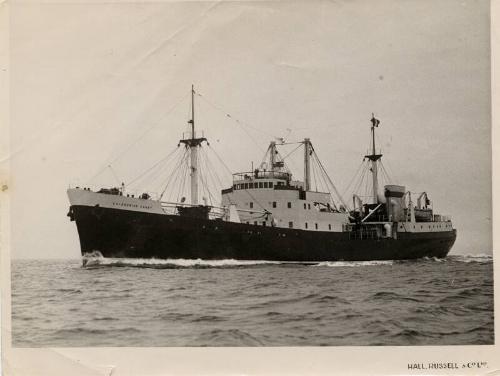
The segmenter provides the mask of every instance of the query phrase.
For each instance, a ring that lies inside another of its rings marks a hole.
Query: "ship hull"
[[[70,209],[71,217],[75,220],[79,235],[82,255],[97,250],[105,257],[123,258],[196,259],[214,260],[219,259],[262,260],[308,262],[335,261],[399,260],[429,257],[443,258],[448,254],[456,238],[456,230],[438,232],[398,233],[397,238],[365,239],[349,239],[349,232],[325,232],[261,226],[230,222],[152,213],[147,213],[94,206],[73,205]]]

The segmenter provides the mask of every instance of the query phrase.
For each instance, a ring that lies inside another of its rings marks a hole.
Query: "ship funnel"
[[[390,222],[391,221],[395,222],[404,220],[404,208],[403,197],[405,193],[405,187],[397,185],[385,185],[384,188],[384,194],[386,201],[387,214]]]

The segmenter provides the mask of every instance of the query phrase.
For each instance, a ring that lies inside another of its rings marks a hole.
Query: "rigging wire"
[[[300,148],[303,144],[301,141],[298,146],[282,158],[283,161],[288,157],[291,155]],[[265,154],[264,158],[266,157],[268,153],[266,151],[266,156]]]
[[[108,162],[106,166],[101,169],[94,175],[88,181],[91,182],[105,170],[109,166],[115,163],[119,159],[134,146],[140,141],[152,130],[160,124],[187,98],[190,92],[188,92],[178,101],[155,123],[144,131],[140,136],[135,139],[122,150],[115,158]]]
[[[391,170],[389,164],[387,164],[387,168],[386,169],[386,165],[381,163],[381,165],[390,182],[393,181],[392,176],[395,176],[389,171]]]
[[[163,187],[165,179],[167,179],[169,175],[169,174],[173,173],[173,164],[175,164],[176,158],[174,157],[169,160],[156,175],[157,176],[152,176],[148,182],[149,186],[153,187],[154,186],[156,188],[154,192],[158,192],[159,186]],[[178,153],[178,155],[182,155],[182,153],[180,149]],[[146,182],[142,183],[146,185]],[[165,174],[164,172],[166,172],[166,176]]]
[[[232,177],[233,173],[232,172],[222,159],[214,149],[209,145],[209,149],[213,151],[213,152],[216,156],[218,159],[226,169]]]
[[[208,104],[215,109],[221,112],[228,118],[233,120],[239,125],[240,125],[242,130],[243,130],[262,152],[264,152],[264,149],[262,149],[261,144],[250,134],[246,128],[247,127],[249,128],[260,132],[269,134],[249,125],[246,123],[238,119],[233,117],[228,113],[218,106],[215,105],[199,93],[195,93],[200,97]],[[273,134],[271,137],[276,138]]]
[[[212,163],[208,155],[208,152],[204,150],[204,152],[207,156],[207,159],[206,159],[208,163],[210,171],[214,171],[213,172],[221,189],[225,186],[224,185],[217,172],[217,170]]]
[[[361,192],[361,188],[363,185],[364,180],[368,170],[369,169],[368,164],[363,162],[362,165],[364,168],[355,186],[354,185],[353,193],[356,193],[360,194]]]
[[[206,166],[209,173],[208,175],[215,187],[221,190],[223,189],[224,185],[218,175],[216,170],[211,162],[207,151],[205,150],[204,150]]]
[[[346,208],[350,207],[344,202],[342,197],[340,195],[336,187],[326,171],[314,148],[312,150],[314,154],[316,157],[318,164],[323,172],[327,178],[329,182],[334,190],[335,194],[340,201],[344,206]]]
[[[327,192],[328,192],[332,206],[335,210],[338,210],[337,206],[333,198],[333,196],[326,180],[326,178],[324,174],[320,174],[320,176],[322,180]]]
[[[355,179],[359,178],[359,174],[361,170],[361,169],[364,165],[364,161],[362,161],[358,167],[355,173],[351,179],[351,180],[343,192],[342,197],[346,197],[345,196],[348,192]]]
[[[312,171],[313,178],[315,187],[315,191],[318,192],[318,186],[316,180],[316,167],[315,169],[316,165],[314,163],[312,166],[313,168],[311,169]]]
[[[184,160],[187,158],[188,154],[187,148],[186,150],[185,148],[184,152],[179,159],[177,166],[174,170],[174,172],[169,176],[166,184],[165,187],[161,193],[159,199],[161,200],[171,182],[176,180],[181,171],[180,167],[184,164]]]
[[[298,171],[300,171],[299,170],[295,164],[293,160],[294,159],[288,159],[287,163],[290,164],[293,169],[293,170]],[[292,171],[286,164],[284,167],[286,172],[292,175]],[[278,151],[278,156],[284,163],[284,159]],[[298,148],[296,148],[296,149],[300,148],[300,144]]]
[[[335,210],[338,210],[338,208],[336,204],[328,183],[327,179],[327,175],[324,173],[320,173],[319,175],[322,180],[326,191],[328,192],[329,196],[332,206]],[[317,164],[319,165],[319,158],[316,156],[318,155],[313,154],[313,161]]]
[[[189,153],[187,153],[185,158],[181,166],[181,170],[182,172],[181,177],[182,179],[178,190],[177,197],[176,201],[179,202],[180,201],[179,199],[181,196],[185,191],[185,184],[187,179],[186,178],[189,174],[189,166],[188,161]]]
[[[201,168],[200,171],[200,178],[202,182],[202,186],[204,186],[205,192],[206,196],[207,195],[210,202],[211,206],[215,206],[212,204],[216,201],[214,197],[211,192],[209,184],[209,179],[211,176],[209,167],[208,167],[206,155],[203,150],[203,153],[200,153],[200,156],[204,156],[203,157],[199,159],[203,162],[199,164],[202,165],[204,164],[203,168],[205,171],[205,167],[207,172],[205,175],[201,172]],[[200,151],[204,149],[200,148]]]
[[[200,183],[201,189],[199,189],[199,193],[201,193],[202,199],[202,200],[205,199],[206,201],[206,190],[205,183],[203,177],[204,172],[203,165],[203,161],[201,157],[201,153],[198,153],[197,157],[198,157],[197,163],[198,169],[198,175]],[[201,147],[197,150],[200,151]]]
[[[239,124],[247,127],[256,131],[274,138],[278,138],[276,136],[268,132],[262,130],[249,124],[250,123],[241,120],[235,117],[229,113],[225,111],[222,107],[208,100],[205,96],[198,92],[196,94],[206,101],[206,102],[214,108],[223,113],[229,118],[232,119]]]
[[[364,198],[366,198],[367,193],[367,189],[369,178],[369,172],[370,168],[368,164],[366,164],[365,174],[364,175],[359,188],[359,195]],[[363,190],[364,188],[364,192]]]
[[[216,167],[215,169],[208,155],[208,152],[204,151],[207,155],[207,159],[206,159],[209,165],[209,171],[213,171],[214,175],[217,180],[217,181],[219,184],[220,189],[223,189],[224,185],[217,172],[217,171]],[[234,202],[232,199],[230,193],[227,197],[230,203],[230,204],[234,204]],[[213,150],[212,151],[215,155],[215,151],[209,147],[209,150]],[[213,176],[212,179],[213,180],[214,180]],[[232,185],[232,181],[230,184]],[[231,175],[230,175],[231,177],[233,176]]]
[[[365,189],[363,197],[365,198],[369,198],[370,197],[369,192],[371,187],[370,180],[368,177],[368,173],[366,176]],[[372,173],[373,173],[371,166],[366,169],[369,171]],[[370,164],[369,162],[368,165]]]
[[[389,178],[392,176],[396,176],[393,172],[392,168],[386,159],[387,164],[387,168],[386,172]],[[376,132],[375,137],[378,145],[382,145],[382,143],[377,133]],[[381,155],[382,153],[382,148],[379,148],[379,151]],[[392,181],[392,179],[388,179],[391,181]],[[392,136],[391,139],[392,141]]]
[[[149,168],[143,172],[138,176],[126,183],[127,186],[131,185],[139,180],[150,172],[152,172],[153,169],[157,167],[162,163],[167,161],[171,156],[175,154],[175,153],[178,149],[178,147],[176,147],[173,151],[166,156],[162,158],[158,161],[155,163]]]
[[[168,201],[174,201],[174,196],[173,192],[175,188],[175,185],[182,173],[182,166],[184,162],[185,154],[187,153],[183,153],[181,157],[177,166],[178,167],[175,167],[173,172],[170,176],[170,178],[168,182],[168,185],[174,185],[173,189],[170,189],[166,192]],[[160,200],[161,198],[162,196],[160,196]],[[164,191],[162,194],[163,195]]]
[[[213,206],[212,203],[210,191],[208,189],[208,184],[205,178],[205,167],[204,165],[205,161],[202,154],[201,149],[202,151],[202,147],[199,147],[198,152],[199,150],[198,157],[198,165],[199,177],[201,184],[201,189],[202,199],[206,200],[206,199],[210,200],[211,205]]]
[[[381,171],[384,178],[385,178],[386,184],[391,184],[391,179],[384,166],[382,163],[382,161],[380,161],[380,171]]]
[[[121,183],[121,182],[116,173],[111,165],[109,165],[108,168],[109,168],[112,175],[114,177],[118,184],[119,186]]]
[[[177,155],[173,160],[172,170],[167,171],[167,176],[162,179],[161,180],[155,187],[156,192],[157,191],[162,190],[164,186],[168,187],[169,182],[172,178],[172,177],[177,170],[183,157],[187,150],[183,149],[177,149],[181,151],[177,154]]]

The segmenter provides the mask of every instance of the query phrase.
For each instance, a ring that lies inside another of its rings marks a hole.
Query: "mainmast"
[[[376,154],[375,139],[375,129],[381,122],[373,116],[375,115],[372,113],[371,123],[372,123],[371,129],[372,141],[372,154],[364,156],[371,161],[372,183],[373,203],[376,204],[378,203],[378,199],[377,195],[378,189],[378,165],[377,161],[382,157],[382,154]]]
[[[192,85],[191,93],[192,105],[191,118],[188,122],[191,126],[191,138],[180,140],[180,143],[186,144],[186,148],[189,148],[190,156],[190,166],[191,172],[190,176],[191,194],[191,205],[198,205],[198,182],[199,178],[198,161],[198,148],[203,141],[207,141],[205,137],[196,138],[195,127],[194,99],[194,85]]]

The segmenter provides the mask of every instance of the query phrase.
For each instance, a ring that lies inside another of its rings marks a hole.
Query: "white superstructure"
[[[349,223],[349,217],[346,211],[339,210],[333,202],[330,192],[318,192],[310,189],[310,159],[313,149],[309,139],[306,139],[302,142],[304,146],[304,181],[292,180],[292,176],[279,156],[276,150],[276,143],[272,141],[268,149],[269,163],[263,162],[259,168],[251,172],[245,172],[234,174],[232,187],[222,191],[222,206],[227,207],[233,205],[238,209],[240,222],[255,225],[298,229],[312,231],[330,231],[341,232],[345,224]],[[269,171],[264,167],[270,167]]]

